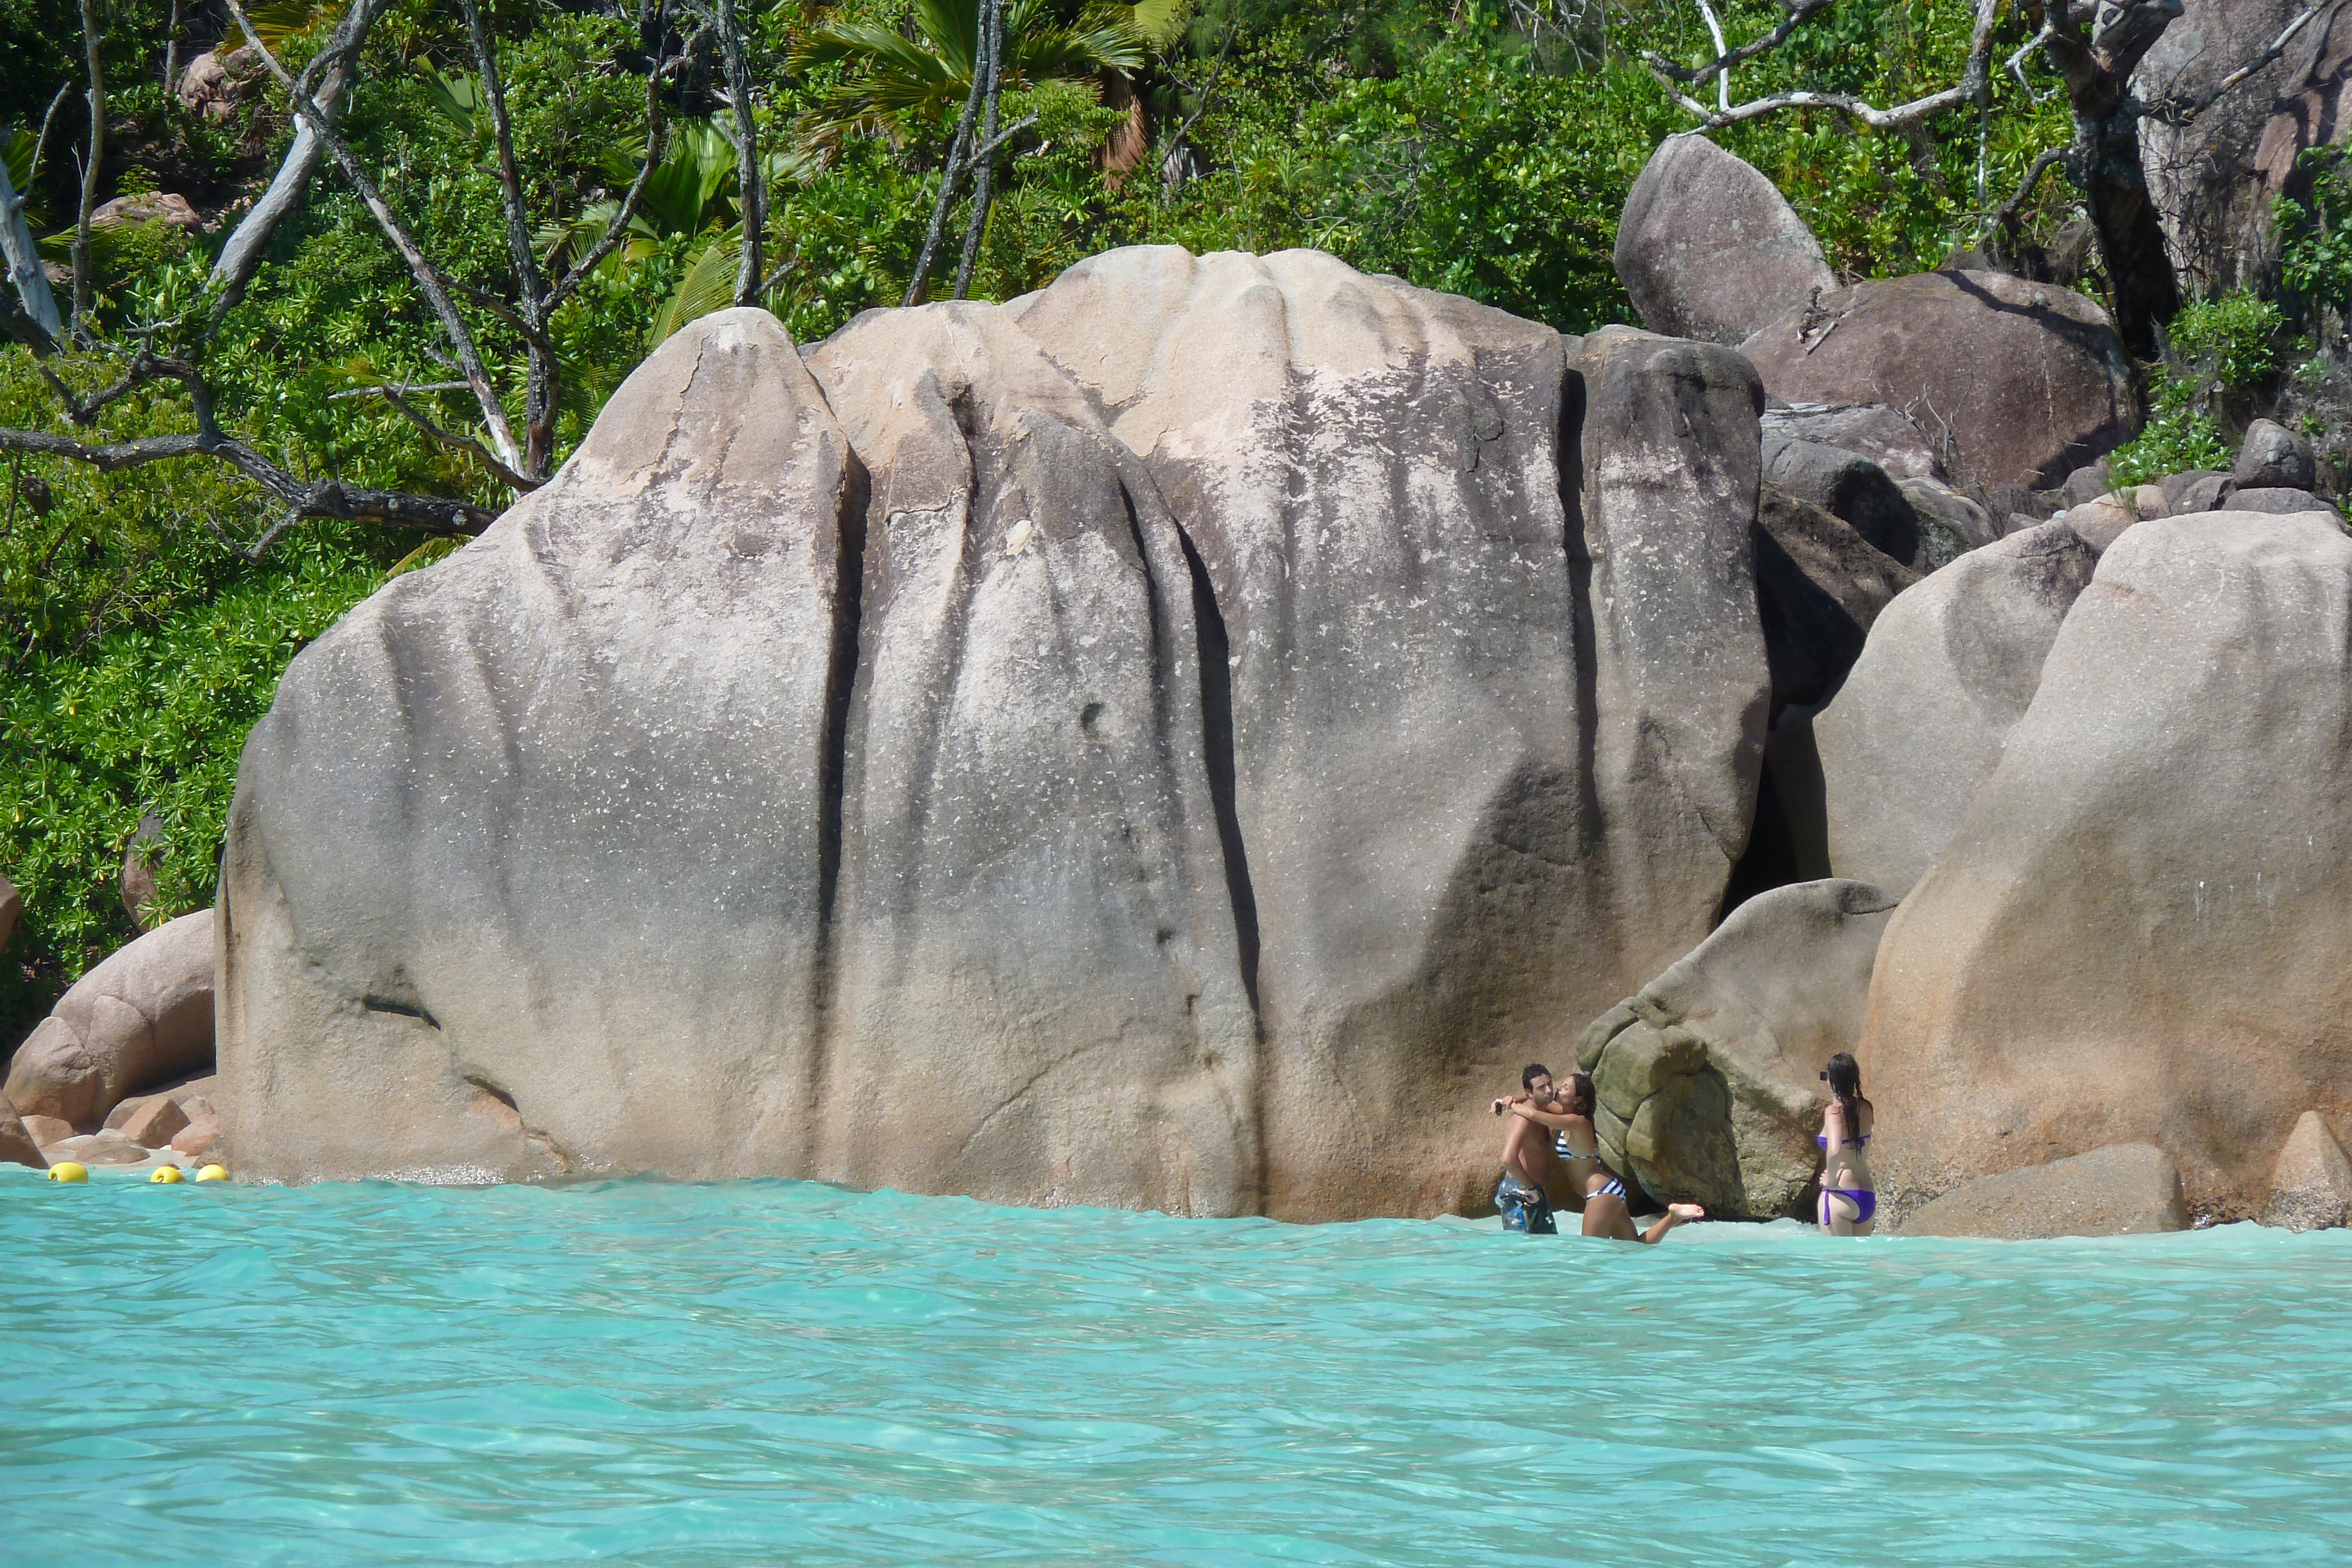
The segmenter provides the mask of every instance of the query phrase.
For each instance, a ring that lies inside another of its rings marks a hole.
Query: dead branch
[[[400,255],[432,307],[482,413],[492,448],[509,471],[525,466],[526,460],[515,439],[500,399],[484,366],[471,333],[457,312],[440,273],[395,217],[379,188],[310,96],[262,42],[239,0],[225,0],[225,5],[268,69],[288,93],[296,113],[308,124],[350,181],[383,232]]]
[[[1787,39],[1799,25],[1825,10],[1835,0],[1784,0],[1790,12],[1771,33],[1738,49],[1721,51],[1715,59],[1695,69],[1678,67],[1653,51],[1643,51],[1643,59],[1678,106],[1699,120],[1704,129],[1719,129],[1792,109],[1821,109],[1837,112],[1879,131],[1899,131],[1978,99],[1989,80],[1994,24],[2000,0],[1977,0],[1975,27],[1969,57],[1960,81],[1945,89],[1884,110],[1853,95],[1797,89],[1739,104],[1710,109],[1675,84],[1697,86]]]

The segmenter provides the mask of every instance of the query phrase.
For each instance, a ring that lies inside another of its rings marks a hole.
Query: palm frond
[[[1137,4],[1118,7],[1128,14],[1125,19],[1128,26],[1155,51],[1164,52],[1181,37],[1192,13],[1192,0],[1137,0]]]
[[[687,324],[732,305],[740,257],[740,236],[735,230],[713,237],[691,258],[676,291],[656,314],[647,331],[647,350],[655,349]]]

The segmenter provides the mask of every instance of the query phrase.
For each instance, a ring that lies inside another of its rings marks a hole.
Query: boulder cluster
[[[807,349],[761,310],[722,311],[672,337],[622,388],[561,475],[446,562],[397,579],[297,656],[242,758],[216,911],[162,926],[89,975],[19,1052],[5,1086],[36,1158],[222,1145],[242,1178],[542,1179],[598,1172],[798,1176],[1002,1199],[1317,1219],[1478,1209],[1494,1180],[1490,1097],[1538,1059],[1591,1071],[1609,1161],[1654,1197],[1756,1218],[1811,1212],[1824,1058],[1855,1051],[1876,1106],[1882,1217],[1918,1231],[2045,1235],[2253,1217],[2301,1228],[2352,1222],[2352,1011],[2341,882],[2352,856],[2352,556],[2326,465],[2295,432],[2257,423],[2233,469],[2119,488],[2102,460],[2136,425],[2132,371],[2101,308],[2070,290],[1966,268],[1839,288],[1803,225],[1759,174],[1696,136],[1665,143],[1627,207],[1617,263],[1649,326],[1575,337],[1320,256],[1108,252],[1021,299],[871,312]]]
[[[2352,732],[2352,550],[2310,442],[2273,422],[2256,421],[2233,467],[2119,488],[2101,455],[2130,428],[2128,370],[2096,305],[2065,290],[1965,270],[1861,285],[1761,321],[1738,313],[1744,293],[1658,307],[1735,334],[1774,399],[1759,528],[1778,539],[1776,486],[1847,520],[1882,549],[1904,538],[1894,495],[1929,517],[1929,479],[1967,481],[1942,516],[1963,543],[1865,620],[1866,639],[1832,680],[1781,680],[1759,801],[1759,845],[1780,821],[1782,876],[1799,880],[1748,899],[1706,943],[1586,1030],[1579,1057],[1595,1075],[1603,1144],[1654,1192],[1750,1216],[1806,1212],[1812,1197],[1815,1070],[1832,1051],[1853,1051],[1878,1101],[1880,1214],[1906,1230],[2038,1236],[2178,1228],[2197,1219],[2259,1218],[2300,1228],[2351,1222],[2352,1035],[2343,1026],[2341,880],[2352,838],[2340,794]],[[1756,224],[1753,172],[1694,137],[1664,148],[1641,183],[1671,181],[1681,200],[1650,204],[1619,251],[1710,247],[1721,271],[1627,270],[1696,293],[1779,267],[1795,214]],[[1927,438],[1920,479],[1895,478],[1894,465],[1916,462],[1904,423]],[[1721,215],[1766,236],[1744,257]],[[1769,620],[1775,575],[1760,538],[1759,576]]]

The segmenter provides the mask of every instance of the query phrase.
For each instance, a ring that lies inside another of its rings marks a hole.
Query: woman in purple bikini
[[[1862,1096],[1859,1067],[1853,1055],[1842,1052],[1832,1056],[1822,1075],[1834,1097],[1825,1112],[1822,1130],[1816,1139],[1824,1153],[1819,1214],[1822,1229],[1832,1235],[1868,1235],[1873,1228],[1876,1206],[1874,1187],[1866,1155],[1874,1116],[1871,1103]]]

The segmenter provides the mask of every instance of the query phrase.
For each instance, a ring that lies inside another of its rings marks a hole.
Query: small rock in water
[[[204,1154],[216,1143],[221,1134],[217,1117],[208,1113],[191,1120],[188,1124],[171,1138],[169,1146],[173,1152],[192,1157]]]
[[[156,1096],[123,1122],[119,1130],[132,1142],[150,1149],[162,1148],[170,1143],[173,1136],[190,1125],[190,1117],[168,1096]]]
[[[55,1159],[65,1158],[87,1165],[128,1165],[144,1163],[152,1152],[117,1132],[111,1130],[68,1139],[44,1152]]]

